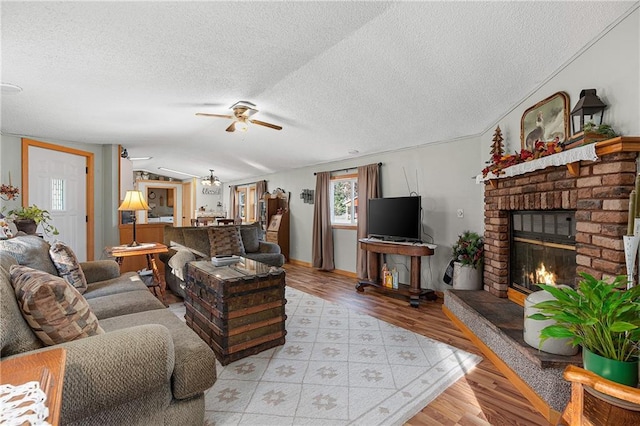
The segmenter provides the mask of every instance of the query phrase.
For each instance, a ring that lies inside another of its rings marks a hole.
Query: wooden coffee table
[[[285,303],[285,273],[282,268],[274,267],[242,257],[238,263],[225,266],[216,266],[210,261],[201,261],[189,262],[187,266],[186,293],[185,301],[186,311],[186,322],[213,350],[221,364],[225,365],[242,358],[285,343]]]

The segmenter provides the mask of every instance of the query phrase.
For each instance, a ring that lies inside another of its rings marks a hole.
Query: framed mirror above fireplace
[[[576,282],[576,248],[575,237],[576,233],[575,216],[575,210],[560,210],[550,211],[542,210],[540,211],[512,211],[510,219],[509,268],[509,282],[511,288],[525,294],[540,290],[538,283],[551,284],[561,284],[575,286]]]

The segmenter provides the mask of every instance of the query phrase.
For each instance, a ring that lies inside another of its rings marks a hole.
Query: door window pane
[[[65,211],[64,198],[64,179],[51,178],[51,211]]]

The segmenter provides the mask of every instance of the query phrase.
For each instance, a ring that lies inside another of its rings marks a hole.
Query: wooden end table
[[[116,262],[122,267],[123,258],[133,256],[146,256],[147,264],[148,269],[152,271],[153,275],[153,282],[150,288],[154,295],[162,302],[166,305],[164,298],[166,287],[165,281],[158,270],[155,259],[155,254],[164,253],[168,252],[168,248],[166,245],[159,243],[141,243],[140,245],[135,247],[119,246],[108,248],[108,253],[115,257]]]
[[[66,356],[66,351],[62,348],[56,348],[50,350],[22,355],[0,361],[1,381],[2,384],[9,384],[15,386],[21,385],[31,381],[39,381],[40,387],[46,394],[46,405],[50,411],[46,421],[55,426],[59,424]]]
[[[410,281],[409,285],[403,284],[399,284],[398,289],[390,289],[386,287],[381,283],[379,275],[379,261],[378,256],[372,256],[369,258],[368,273],[371,280],[360,280],[356,286],[357,292],[363,292],[367,286],[371,286],[387,292],[395,292],[409,297],[411,306],[418,309],[420,302],[420,297],[424,297],[428,300],[437,300],[434,291],[429,289],[423,289],[420,287],[421,279],[421,256],[433,256],[435,251],[426,244],[410,243],[397,243],[374,240],[367,238],[359,239],[360,248],[368,252],[409,256],[411,258],[410,277]]]

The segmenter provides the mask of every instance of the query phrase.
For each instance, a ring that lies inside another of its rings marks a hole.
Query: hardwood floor
[[[411,308],[406,298],[398,298],[382,294],[371,288],[367,288],[364,293],[358,293],[355,289],[356,280],[333,273],[321,272],[310,268],[289,264],[285,264],[286,280],[288,286],[328,300],[334,301],[393,324],[482,356],[481,352],[470,342],[442,312],[442,299],[432,302],[422,301],[419,308]],[[550,425],[496,368],[490,361],[485,359],[471,372],[459,380],[408,422],[410,426],[440,425]]]

